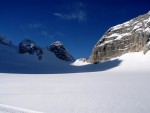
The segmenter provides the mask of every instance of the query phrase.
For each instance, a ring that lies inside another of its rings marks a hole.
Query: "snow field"
[[[0,113],[37,113],[41,112],[46,113],[149,113],[150,111],[150,77],[150,58],[150,51],[144,55],[141,51],[137,53],[130,53],[109,61],[107,61],[111,63],[102,63],[94,65],[88,66],[91,64],[82,63],[81,61],[77,61],[71,65],[70,69],[68,65],[63,64],[63,69],[69,69],[71,73],[72,71],[70,70],[78,67],[78,73],[51,74],[22,74],[0,73]],[[112,63],[116,62],[118,58],[119,64],[114,66]],[[17,69],[20,64],[16,66],[16,71]],[[94,70],[95,68],[100,69],[95,71]],[[83,69],[83,66],[87,66]],[[106,69],[102,69],[103,66]],[[81,73],[79,70],[82,69]],[[58,65],[54,60],[54,62]],[[3,63],[6,64],[6,62]]]

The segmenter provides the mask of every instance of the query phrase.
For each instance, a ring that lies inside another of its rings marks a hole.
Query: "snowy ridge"
[[[24,109],[22,108],[14,107],[6,105],[0,104],[0,113],[42,113],[44,112],[40,112],[31,110]]]

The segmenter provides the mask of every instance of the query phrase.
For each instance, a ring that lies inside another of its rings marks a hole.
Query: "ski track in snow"
[[[0,113],[44,113],[42,112],[34,111],[20,108],[10,106],[6,105],[0,104]]]

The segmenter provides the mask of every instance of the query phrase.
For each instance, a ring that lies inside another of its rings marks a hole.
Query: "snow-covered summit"
[[[59,41],[55,41],[57,42],[53,42],[51,45],[59,46],[63,46],[63,44]]]
[[[149,41],[150,39],[150,16],[148,12],[147,14],[141,15],[124,23],[114,26],[109,29],[108,30],[97,43],[93,49],[93,51],[89,59],[90,62],[94,63],[108,60],[109,59],[119,56],[125,53],[131,52],[135,52],[142,51],[143,49]]]

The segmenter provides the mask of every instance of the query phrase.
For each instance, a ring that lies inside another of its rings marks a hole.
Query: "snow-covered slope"
[[[32,74],[48,74],[67,73],[73,73],[88,72],[105,71],[111,69],[118,69],[116,68],[120,65],[122,65],[121,68],[126,69],[129,71],[128,65],[131,65],[135,64],[136,65],[131,67],[132,71],[134,68],[134,67],[141,66],[142,68],[144,67],[147,71],[148,66],[145,66],[146,62],[149,62],[148,55],[149,57],[149,53],[148,53],[145,55],[141,52],[126,54],[118,58],[113,59],[106,62],[102,62],[98,64],[94,65],[89,63],[84,62],[81,60],[77,60],[73,63],[71,64],[67,62],[63,61],[59,59],[52,53],[46,50],[44,50],[45,55],[44,56],[43,60],[38,60],[36,55],[24,54],[19,54],[17,49],[14,45],[14,47],[0,44],[0,53],[1,51],[0,58],[0,73],[13,73]],[[129,55],[129,57],[124,59],[121,58],[123,58]],[[125,65],[122,64],[124,64],[124,60],[126,60]],[[134,63],[132,64],[133,60],[134,60]],[[136,58],[137,61],[135,61]],[[134,69],[136,70],[138,68]],[[131,57],[133,56],[134,58]]]
[[[43,59],[42,60],[38,60],[37,56],[35,54],[33,55],[27,54],[29,53],[23,54],[19,54],[18,51],[17,47],[9,46],[0,44],[0,53],[1,51],[0,58],[0,72],[3,73],[13,73],[32,74],[47,74],[66,73],[72,73],[87,72],[91,72],[107,70],[113,68],[118,65],[119,65],[120,61],[118,60],[110,61],[105,63],[101,63],[97,65],[88,64],[88,65],[81,66],[77,66],[76,62],[71,65],[70,62],[67,62],[59,59],[51,52],[46,50],[42,50],[44,51]],[[84,64],[86,64],[85,62]]]
[[[38,60],[36,55],[24,54],[19,54],[17,47],[10,45],[4,44],[0,44],[0,109],[0,113],[149,113],[150,111],[150,72],[150,50],[144,55],[142,50],[141,52],[127,53],[119,57],[114,58],[106,62],[103,62],[96,64],[85,63],[85,59],[76,60],[74,63],[70,64],[57,58],[52,52],[43,49],[44,55],[42,60]]]
[[[38,60],[37,56],[35,54],[33,55],[27,54],[29,53],[23,54],[19,54],[18,52],[18,48],[14,46],[9,46],[1,44],[0,45],[0,53],[1,51],[0,58],[0,72],[3,73],[53,73],[57,72],[58,73],[63,72],[64,68],[67,68],[69,64],[70,63],[61,60],[56,57],[53,53],[46,50],[46,48],[44,51],[44,55],[42,60]]]
[[[28,39],[23,40],[19,45],[20,46],[14,45],[13,45],[11,41],[6,40],[5,38],[0,35],[0,73],[22,73],[31,74],[48,73],[65,73],[67,69],[71,66],[68,65],[74,61],[74,59],[62,44],[59,41],[59,45],[56,44],[56,42],[49,47],[49,49],[47,48],[42,48],[38,46],[35,42]],[[54,50],[52,51],[49,50]]]
[[[53,74],[6,74],[0,73],[0,104],[5,105],[12,106],[18,108],[28,109],[42,112],[47,113],[149,113],[150,111],[150,78],[150,52],[144,55],[141,51],[136,53],[129,53],[115,59],[112,59],[111,63],[101,63],[96,65],[92,65],[92,67],[89,67],[94,69],[99,67],[99,71],[95,72],[87,73],[88,72],[83,73]],[[113,66],[117,60],[121,62],[116,66],[107,70],[102,70],[102,66],[106,68]],[[85,66],[80,62],[72,64],[81,69]],[[11,112],[11,110],[7,112],[2,110],[0,105],[0,113],[16,113],[18,112]],[[29,112],[22,112],[24,111],[18,113],[27,113]]]

